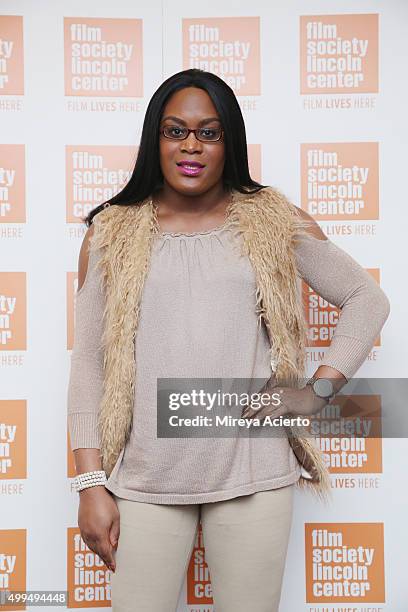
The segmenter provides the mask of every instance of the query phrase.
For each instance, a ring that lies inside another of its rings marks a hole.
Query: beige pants
[[[197,526],[201,517],[205,558],[210,574],[215,612],[278,612],[279,603],[292,517],[294,484],[286,487],[251,494],[224,501],[201,504],[169,505],[134,502],[114,496],[120,512],[120,534],[116,557],[116,572],[112,574],[112,612],[176,612],[180,592],[195,541]]]

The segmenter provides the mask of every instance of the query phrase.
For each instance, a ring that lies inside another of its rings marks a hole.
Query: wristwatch
[[[334,386],[330,379],[319,377],[314,376],[309,379],[306,384],[311,386],[315,394],[319,397],[326,399],[328,403],[335,397],[336,393]]]

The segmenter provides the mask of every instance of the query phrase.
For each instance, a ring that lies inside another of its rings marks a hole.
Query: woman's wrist
[[[97,486],[85,488],[78,492],[79,498],[80,499],[85,499],[97,496],[102,494],[109,493],[110,493],[105,487],[104,485],[99,485]]]
[[[76,471],[77,475],[87,472],[93,471],[102,470],[101,455],[100,457],[101,450],[97,448],[78,448],[73,451],[74,455],[74,459]]]
[[[75,478],[75,484],[77,492],[87,488],[91,488],[99,486],[103,486],[107,483],[107,478],[106,474],[104,470],[91,470],[93,471],[88,471],[78,474]]]
[[[306,396],[306,401],[311,403],[312,407],[313,413],[317,413],[325,406],[329,403],[327,398],[321,397],[316,394],[311,385],[307,385],[301,389]]]

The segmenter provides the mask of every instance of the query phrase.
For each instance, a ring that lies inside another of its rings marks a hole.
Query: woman
[[[271,390],[279,383],[280,404],[269,399],[261,409],[250,404],[242,413],[245,418],[287,415],[308,417],[320,411],[364,362],[389,313],[389,301],[382,290],[362,267],[326,237],[310,216],[287,201],[278,190],[253,181],[249,175],[245,127],[236,96],[221,78],[194,68],[173,75],[158,88],[147,107],[137,161],[129,182],[115,197],[92,211],[85,221],[88,227],[79,256],[75,333],[68,397],[69,431],[75,460],[80,501],[78,522],[84,542],[112,569],[112,605],[114,610],[175,611],[200,519],[216,611],[278,610],[292,515],[294,486],[308,481],[322,492],[328,481],[321,455],[300,435],[212,437],[159,437],[156,415],[158,382],[160,378],[262,380],[255,390]],[[332,341],[312,379],[299,389],[299,381],[304,371],[304,324],[297,282],[299,278],[342,311]]]

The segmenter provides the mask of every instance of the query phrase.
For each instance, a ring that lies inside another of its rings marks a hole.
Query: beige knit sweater
[[[237,239],[227,227],[222,226],[212,230],[188,233],[162,232],[155,240],[149,270],[144,287],[135,346],[137,368],[132,432],[108,480],[107,489],[125,499],[153,503],[184,504],[218,501],[294,483],[300,476],[300,467],[286,437],[172,438],[157,438],[156,378],[171,377],[269,379],[272,373],[268,354],[269,344],[265,326],[259,326],[255,311],[255,276],[247,257],[237,257],[233,242]],[[342,310],[331,344],[319,365],[330,365],[350,379],[366,359],[389,313],[389,300],[372,277],[350,256],[332,242],[309,236],[296,247],[296,259],[299,276],[320,295]],[[101,448],[97,428],[97,409],[102,396],[103,370],[103,355],[100,344],[103,327],[104,294],[96,264],[98,253],[91,253],[85,282],[76,296],[76,319],[68,393],[68,424],[72,448]]]

